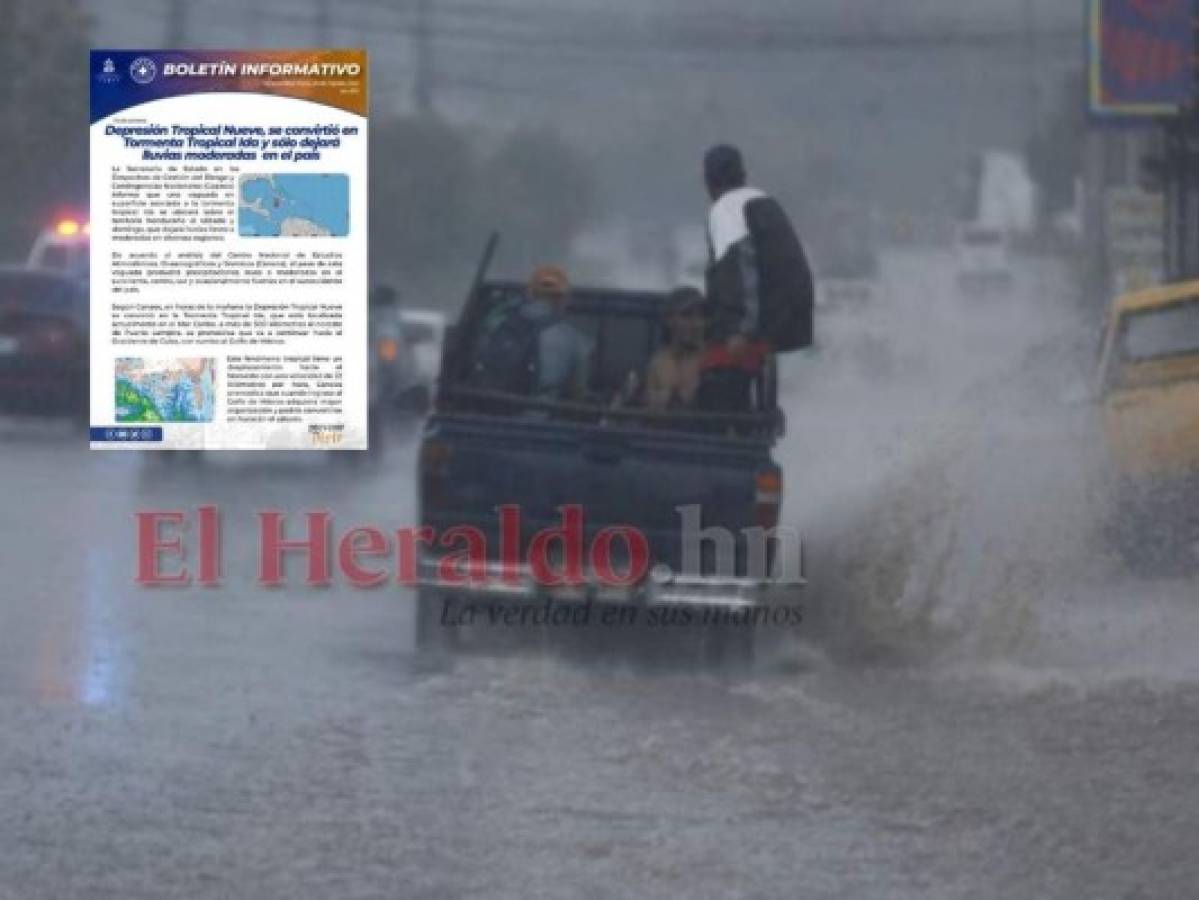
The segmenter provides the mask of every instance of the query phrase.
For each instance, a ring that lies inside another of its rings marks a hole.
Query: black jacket
[[[766,341],[777,350],[789,350],[809,346],[812,341],[813,280],[804,250],[785,212],[775,200],[755,188],[739,188],[723,194],[711,207],[708,220],[710,263],[707,274],[707,291],[712,314],[710,333],[715,340],[724,340],[735,334]]]

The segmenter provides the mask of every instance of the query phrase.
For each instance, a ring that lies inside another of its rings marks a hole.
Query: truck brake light
[[[447,467],[451,453],[447,445],[438,441],[430,440],[425,443],[420,452],[420,468],[425,475],[434,476],[443,476]]]
[[[419,462],[421,475],[422,503],[426,509],[442,506],[445,500],[446,475],[451,454],[450,448],[445,444],[437,440],[427,440],[420,449]]]
[[[755,524],[761,527],[769,529],[777,526],[783,493],[782,474],[776,470],[761,471],[755,477]]]

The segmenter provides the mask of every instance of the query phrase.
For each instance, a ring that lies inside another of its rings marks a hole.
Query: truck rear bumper
[[[489,563],[464,583],[448,583],[440,577],[438,559],[423,558],[419,566],[419,585],[422,590],[443,594],[501,602],[522,603],[549,599],[560,602],[591,603],[622,605],[671,605],[724,608],[752,608],[765,603],[771,590],[780,586],[771,579],[705,576],[688,576],[650,577],[634,585],[617,585],[589,579],[579,583],[550,585],[539,582],[527,566],[507,567],[499,563]]]

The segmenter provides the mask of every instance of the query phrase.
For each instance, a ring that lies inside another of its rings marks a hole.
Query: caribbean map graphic
[[[214,417],[215,393],[215,360],[206,358],[151,359],[125,358],[116,360],[115,383],[115,408],[117,423],[160,423],[211,422]]]
[[[238,230],[241,237],[345,237],[349,230],[349,178],[343,174],[242,174],[239,184]]]

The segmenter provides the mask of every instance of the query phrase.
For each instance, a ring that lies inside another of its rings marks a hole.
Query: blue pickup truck
[[[759,385],[754,408],[734,414],[651,410],[620,401],[631,372],[640,374],[663,337],[661,322],[666,294],[576,288],[564,315],[592,339],[594,350],[586,396],[573,402],[553,402],[492,390],[469,377],[480,324],[497,305],[514,302],[525,288],[522,284],[478,280],[457,324],[447,330],[436,404],[426,426],[419,456],[419,503],[423,537],[418,555],[417,646],[444,648],[455,643],[460,606],[498,608],[583,605],[645,611],[668,607],[696,612],[769,610],[777,541],[773,537],[782,497],[782,474],[770,453],[784,423],[768,384]]]

